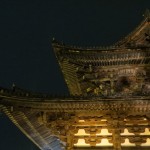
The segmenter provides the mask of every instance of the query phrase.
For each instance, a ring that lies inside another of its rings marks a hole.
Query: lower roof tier
[[[20,130],[42,150],[72,150],[93,149],[93,150],[98,148],[103,150],[107,148],[110,149],[119,147],[123,150],[139,147],[143,150],[150,147],[149,138],[150,140],[150,133],[149,129],[150,125],[150,97],[127,98],[123,98],[99,99],[79,99],[69,98],[68,100],[64,99],[56,98],[51,100],[38,98],[20,97],[12,95],[0,95],[0,110],[5,113]]]

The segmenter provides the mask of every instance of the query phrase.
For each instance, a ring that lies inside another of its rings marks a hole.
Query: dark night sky
[[[87,46],[97,46],[110,45],[122,38],[133,30],[139,23],[143,19],[142,15],[146,8],[150,8],[150,0],[72,0],[29,0],[31,1],[23,0],[1,0],[0,3],[0,86],[9,88],[13,83],[22,88],[37,92],[52,93],[62,94],[67,92],[65,85],[51,46],[51,40],[54,36],[58,40],[70,45]],[[4,115],[0,115],[0,150],[38,150],[9,120]]]

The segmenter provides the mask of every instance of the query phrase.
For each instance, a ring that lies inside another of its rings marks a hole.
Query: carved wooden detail
[[[79,139],[83,139],[87,145],[91,146],[91,147],[99,145],[103,140],[103,139],[107,139],[109,144],[113,146],[115,150],[121,150],[123,142],[124,143],[125,143],[125,139],[128,139],[131,144],[135,144],[135,146],[141,146],[141,144],[146,143],[147,138],[150,138],[150,130],[146,132],[146,130],[148,130],[150,126],[150,119],[145,115],[128,115],[124,113],[120,113],[115,112],[111,114],[99,115],[94,116],[90,116],[87,114],[86,116],[81,113],[64,113],[66,112],[58,113],[51,113],[45,112],[47,113],[41,113],[39,117],[42,119],[40,119],[43,123],[52,133],[54,135],[58,137],[63,141],[67,143],[67,149],[70,150],[74,148],[78,143]],[[79,132],[80,130],[84,130],[80,133]]]

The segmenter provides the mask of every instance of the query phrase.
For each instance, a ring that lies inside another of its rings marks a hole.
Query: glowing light
[[[142,143],[141,146],[150,146],[150,139],[148,138],[147,137],[146,143]]]
[[[124,129],[124,133],[121,133],[121,135],[135,135],[133,133],[129,133],[128,129]]]
[[[98,146],[113,146],[113,144],[111,142],[110,144],[107,138],[103,138],[101,141],[101,143],[95,145]]]
[[[101,143],[95,145],[98,146],[113,146],[113,145],[111,142],[110,144],[107,138],[103,138],[101,141]],[[74,146],[83,147],[84,146],[85,147],[89,147],[90,145],[91,144],[86,144],[84,139],[78,139],[78,143],[76,144],[74,144]]]
[[[140,133],[140,135],[150,135],[150,132],[148,128],[145,128],[145,132],[144,133]]]
[[[107,119],[101,119],[101,121],[107,121]]]
[[[77,144],[74,144],[74,146],[82,146],[80,147],[84,146],[88,146],[89,148],[90,144],[86,144],[84,139],[78,139],[78,140]]]
[[[77,134],[74,135],[76,136],[89,135],[91,135],[84,132],[86,131],[83,129],[79,129]]]
[[[79,122],[85,122],[85,120],[79,120]]]
[[[128,138],[126,138],[124,143],[121,143],[122,146],[137,146],[135,144],[131,143],[130,142]]]
[[[112,133],[110,133],[109,134],[108,129],[101,129],[101,133],[95,135],[112,135]]]

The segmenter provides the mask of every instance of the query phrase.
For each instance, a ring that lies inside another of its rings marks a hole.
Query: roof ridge
[[[113,45],[118,46],[116,45],[121,46],[127,39],[131,38],[131,36],[139,30],[146,22],[150,22],[150,10],[148,9],[146,9],[144,15],[143,13],[144,19],[139,23],[140,24],[136,26],[138,27],[134,27],[136,28],[128,34],[120,40]]]

